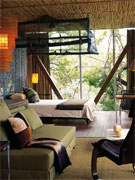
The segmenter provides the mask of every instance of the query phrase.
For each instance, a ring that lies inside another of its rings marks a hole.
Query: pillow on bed
[[[23,93],[15,93],[11,95],[10,98],[10,99],[14,99],[12,100],[17,99],[26,99],[26,95]]]
[[[30,128],[23,119],[15,117],[10,117],[12,118],[8,118],[8,122],[9,121],[12,128],[16,136],[19,147],[22,148],[26,146],[32,139],[32,133]]]
[[[27,108],[25,109],[20,111],[14,116],[17,117],[22,117],[23,115],[23,117],[27,122],[29,124],[32,131],[42,126],[43,126],[43,124],[41,120],[38,115],[33,108]]]
[[[4,99],[10,99],[10,96],[14,94],[12,93],[13,94],[9,94],[4,97]]]
[[[28,99],[29,103],[32,103],[39,102],[40,99],[39,98],[38,94],[34,89],[25,87],[24,86],[23,90],[25,94],[27,99]]]

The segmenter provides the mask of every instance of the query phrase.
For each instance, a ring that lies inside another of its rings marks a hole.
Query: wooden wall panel
[[[52,97],[51,92],[51,88],[48,82],[45,78],[42,72],[38,66],[35,62],[35,60],[36,59],[32,58],[32,55],[28,55],[27,60],[28,58],[27,63],[27,83],[28,87],[32,87],[33,88],[37,91],[40,96],[41,99],[51,99]],[[40,57],[41,58],[43,63],[50,74],[50,66],[49,55],[45,55]],[[39,77],[39,83],[37,84],[32,84],[32,73],[38,73]],[[28,53],[32,54],[33,51],[39,53],[37,52],[42,50],[40,49],[38,50],[37,48],[33,50],[29,49],[28,48]],[[47,38],[48,36],[48,34],[41,34],[40,37],[41,39],[41,35],[43,38]],[[31,38],[38,38],[39,35],[35,35],[34,33],[34,35],[30,35]],[[42,43],[41,41],[40,43]]]

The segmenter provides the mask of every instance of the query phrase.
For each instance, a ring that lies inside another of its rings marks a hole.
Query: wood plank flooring
[[[116,123],[116,112],[114,111],[96,111],[93,113],[94,117],[94,121],[89,123],[89,125],[87,125],[86,120],[82,119],[62,119],[56,120],[58,119],[51,120],[47,120],[47,123],[53,123],[57,125],[75,126],[76,128],[76,137],[106,137],[107,129],[112,129],[115,124],[119,124],[119,115],[117,115],[118,119],[118,123]],[[128,118],[128,113],[123,111],[122,110],[121,120],[122,118],[122,122],[121,124],[122,128],[126,129],[130,127],[131,123],[131,119]]]

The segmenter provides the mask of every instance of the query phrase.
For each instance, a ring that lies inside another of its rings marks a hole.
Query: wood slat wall
[[[28,87],[34,88],[38,93],[41,99],[51,99],[52,97],[51,88],[48,82],[44,76],[42,71],[41,70],[38,65],[37,65],[35,60],[31,54],[29,54],[29,52],[32,53],[31,49],[28,49],[27,64],[27,83]],[[50,74],[50,65],[49,56],[47,55],[43,55],[45,56],[41,56],[42,61],[45,66]],[[38,84],[32,84],[32,73],[38,73],[39,79]],[[48,36],[48,34],[43,34],[44,38],[47,38]],[[38,36],[34,35],[30,35],[30,37],[35,37],[35,38],[39,36],[37,35]],[[35,50],[38,51],[38,49]]]
[[[43,74],[43,73],[39,67],[36,63],[35,59],[31,56],[33,55],[28,55],[27,66],[27,86],[32,88],[36,90],[39,95],[41,99],[51,99],[52,97],[51,90],[50,86],[48,82],[45,78]],[[49,72],[50,68],[49,59],[46,54],[46,56],[43,57],[43,62],[45,66],[48,70]],[[32,84],[32,73],[38,73],[39,81],[38,79],[38,84]]]

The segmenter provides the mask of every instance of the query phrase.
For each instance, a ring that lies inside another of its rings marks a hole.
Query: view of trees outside
[[[92,33],[95,34],[96,42],[99,55],[81,55],[82,67],[82,98],[88,98],[94,99],[105,81],[107,77],[113,66],[113,30],[97,30]],[[80,99],[80,66],[79,55],[50,55],[50,67],[51,75],[63,98],[70,99]],[[112,79],[107,88],[105,92],[97,105],[97,110],[114,110],[114,79]],[[126,79],[127,71],[126,56],[118,68],[116,75],[116,94],[120,94],[121,90],[126,89]],[[127,36],[127,29],[120,29],[114,31],[115,35],[115,62],[118,58],[123,49],[126,44],[127,39],[126,34]],[[62,34],[70,36],[75,35],[79,35],[79,32],[65,32]],[[50,37],[57,36],[54,32],[49,34]],[[86,45],[82,45],[82,52],[83,48],[87,48]],[[75,45],[71,48],[80,48]],[[81,35],[87,33],[85,32],[81,32]],[[56,98],[54,94],[52,98]],[[65,48],[69,49],[67,45]]]

